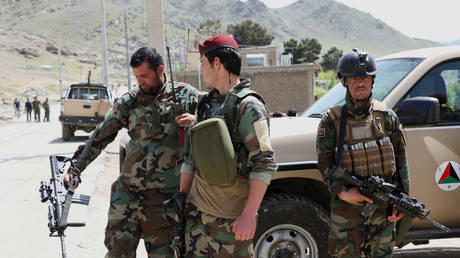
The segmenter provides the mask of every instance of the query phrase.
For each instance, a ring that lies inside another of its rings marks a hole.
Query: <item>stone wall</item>
[[[306,64],[302,65],[296,65],[280,67],[244,67],[240,78],[251,78],[252,82],[252,89],[261,94],[265,100],[271,112],[278,111],[286,112],[290,109],[295,109],[300,112],[312,105],[314,101],[314,71],[317,67],[311,64]],[[199,89],[198,74],[197,70],[188,72],[178,72],[174,74],[175,81],[185,81]],[[204,90],[204,85],[201,85],[201,89]]]

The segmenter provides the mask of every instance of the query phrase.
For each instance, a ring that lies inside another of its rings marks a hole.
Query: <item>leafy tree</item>
[[[331,47],[322,57],[323,61],[321,62],[321,66],[322,66],[324,70],[336,70],[337,68],[338,62],[340,58],[343,54],[343,51],[335,47]]]
[[[283,45],[287,53],[291,53],[293,57],[293,62],[294,64],[298,64],[302,63],[303,55],[303,50],[304,50],[303,46],[301,46],[297,40],[291,38],[289,41],[285,42],[283,42]]]
[[[222,27],[221,21],[218,19],[208,19],[205,21],[200,23],[200,24],[196,31],[197,33],[193,42],[193,46],[198,46],[198,43],[208,38],[216,35],[223,34],[224,31]]]
[[[304,54],[305,58],[305,62],[311,63],[319,59],[319,55],[321,51],[322,46],[321,45],[318,41],[317,39],[311,38],[313,39],[306,38],[302,40],[302,42],[305,46]]]
[[[241,24],[231,25],[227,25],[227,32],[232,35],[239,44],[244,45],[265,46],[270,44],[275,37],[268,33],[267,34],[267,30],[257,23],[250,20],[245,20]]]
[[[299,43],[296,39],[291,39],[283,44],[286,49],[286,52],[293,54],[293,63],[298,64],[308,62],[313,62],[319,59],[319,55],[322,47],[318,40],[313,38],[314,39],[304,38]]]

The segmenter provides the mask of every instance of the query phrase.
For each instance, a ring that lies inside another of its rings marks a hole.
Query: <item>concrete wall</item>
[[[297,65],[281,67],[244,67],[240,78],[251,78],[252,82],[252,89],[261,94],[265,100],[271,112],[278,111],[286,112],[290,109],[295,109],[300,112],[313,104],[314,100],[314,71],[317,67],[311,64]],[[192,71],[188,72],[176,72],[173,78],[177,81],[185,81],[199,89],[198,76],[198,71]],[[203,84],[201,90],[205,90]]]

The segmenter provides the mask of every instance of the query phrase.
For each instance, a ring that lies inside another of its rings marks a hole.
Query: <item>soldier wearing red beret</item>
[[[276,170],[276,165],[269,135],[269,113],[261,96],[248,88],[252,85],[250,80],[240,81],[241,61],[238,43],[229,35],[218,35],[208,39],[199,45],[201,57],[201,72],[205,86],[211,90],[207,95],[201,96],[196,110],[197,124],[192,128],[186,144],[191,147],[185,155],[185,161],[181,169],[181,190],[188,192],[189,207],[187,208],[186,245],[186,257],[253,257],[252,239],[255,233],[257,212],[272,176]]]

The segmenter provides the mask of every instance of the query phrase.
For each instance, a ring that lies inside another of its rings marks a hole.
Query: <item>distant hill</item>
[[[442,44],[450,46],[453,45],[460,45],[460,38],[459,39],[449,42],[444,43]]]
[[[243,2],[236,0],[163,0],[166,42],[173,49],[173,60],[177,65],[183,58],[187,28],[191,30],[190,39],[195,38],[196,30],[200,23],[210,18],[220,19],[224,27],[229,24],[234,24],[250,19],[264,26],[276,38],[272,44],[281,46],[282,42],[290,39],[315,38],[323,45],[323,53],[333,46],[349,52],[353,47],[361,47],[378,56],[398,51],[439,45],[430,41],[410,38],[368,14],[346,6],[333,0],[300,0],[284,8],[270,9],[258,0],[250,0]],[[56,62],[58,39],[58,32],[60,32],[67,72],[64,79],[72,80],[89,66],[100,66],[101,53],[101,21],[99,0],[0,0],[1,7],[0,14],[0,56],[6,56],[11,60],[32,66]],[[105,4],[111,81],[123,80],[125,70],[123,66],[125,53],[124,42],[124,29],[122,7],[122,0],[106,0]],[[129,0],[127,5],[130,51],[147,44],[147,39],[144,8],[144,0]],[[0,84],[10,83],[9,76],[0,76]]]

